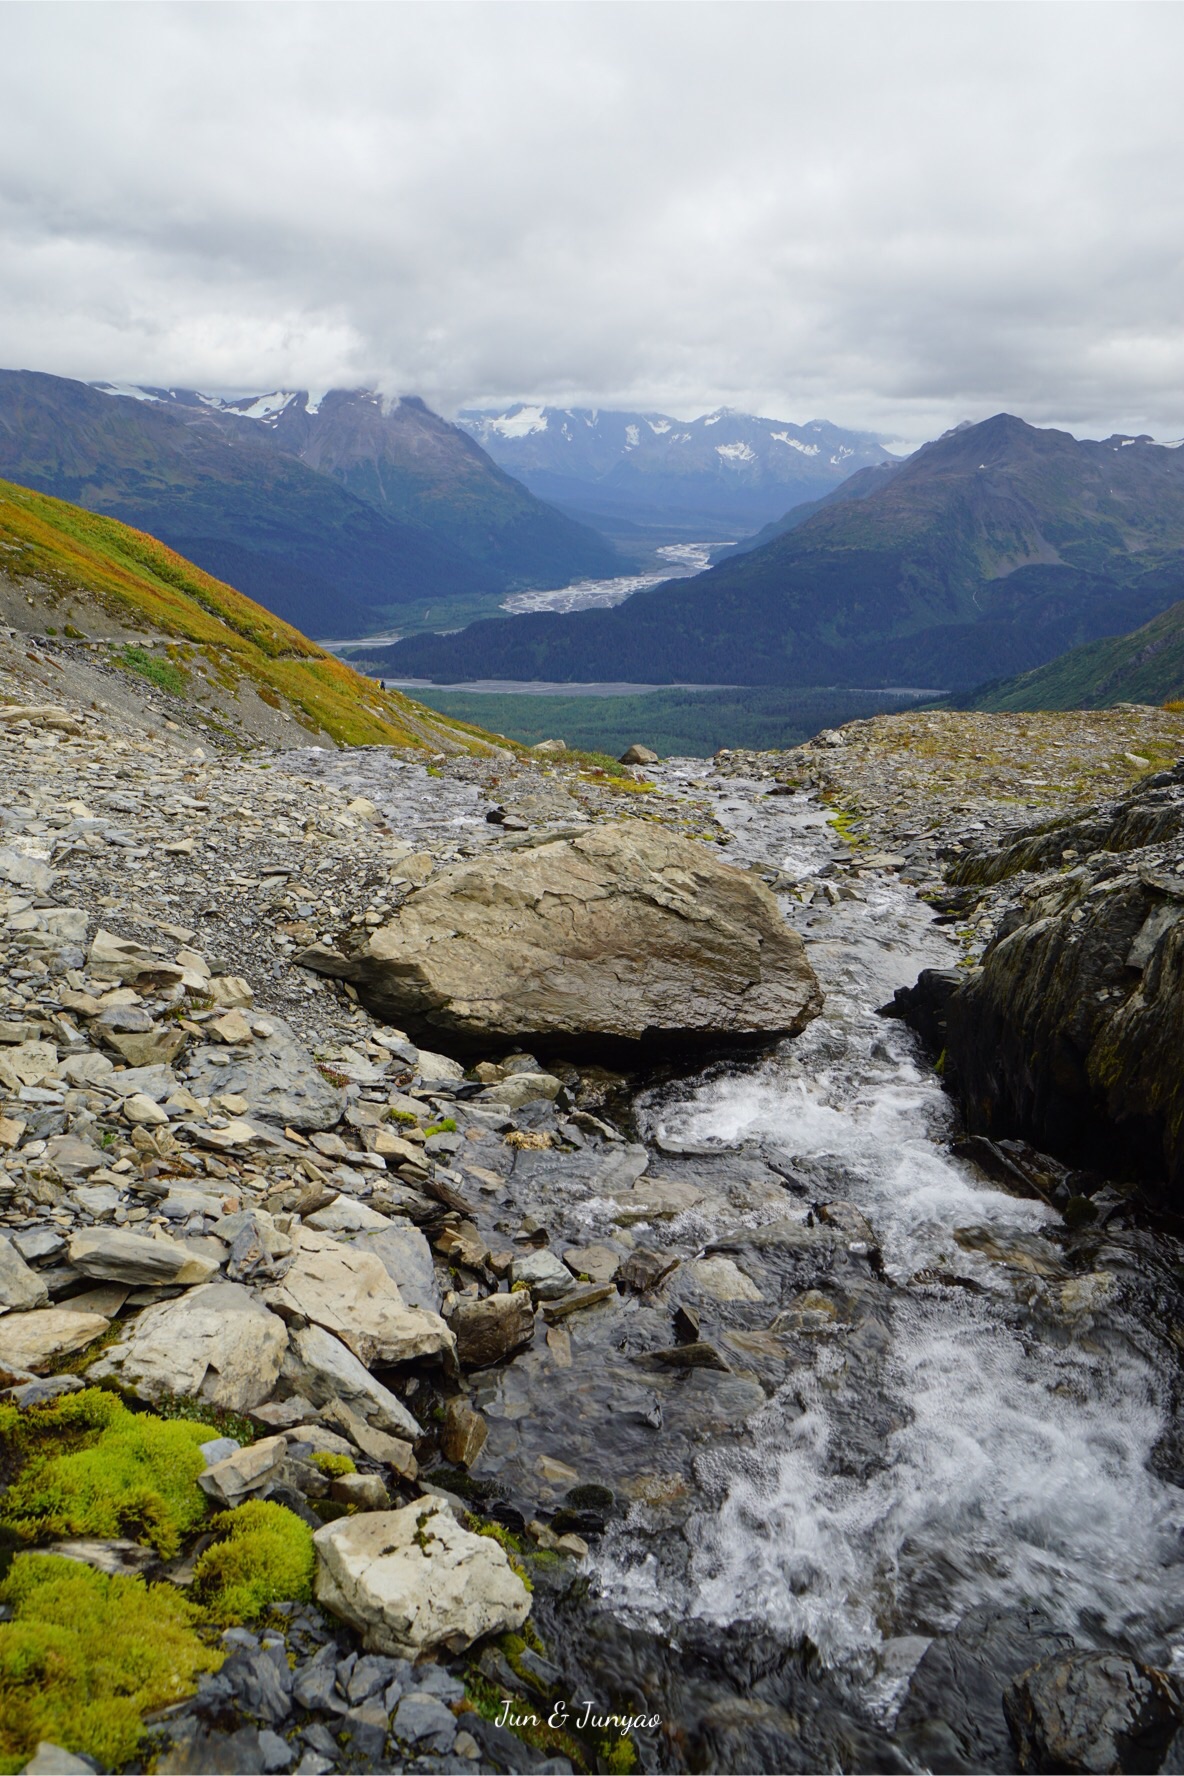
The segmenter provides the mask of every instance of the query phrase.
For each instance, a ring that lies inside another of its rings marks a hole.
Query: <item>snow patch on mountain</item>
[[[297,397],[297,391],[277,391],[272,393],[260,396],[246,405],[230,402],[228,410],[242,417],[262,422],[272,421],[290,405]]]
[[[161,402],[162,397],[154,391],[135,385],[124,383],[98,382],[90,385],[98,392],[115,397],[124,397],[151,403]]]
[[[504,438],[521,438],[547,430],[548,420],[541,406],[520,406],[503,415],[486,419],[486,428]]]
[[[756,460],[756,454],[749,445],[743,442],[736,442],[729,444],[716,446],[716,452],[720,457],[731,461],[744,462],[751,462]]]
[[[807,444],[783,431],[774,431],[770,433],[771,439],[782,442],[791,448],[807,456],[818,456],[820,449],[817,444]]]

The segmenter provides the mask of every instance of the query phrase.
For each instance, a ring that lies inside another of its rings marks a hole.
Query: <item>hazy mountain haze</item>
[[[1117,428],[1171,439],[1184,433],[1184,338],[1178,324],[1184,209],[1178,101],[1184,15],[1176,6],[851,5],[16,6],[0,8],[0,47],[14,71],[0,120],[0,362],[74,376],[230,389],[370,385],[420,394],[439,410],[524,399],[695,415],[724,405],[877,431],[910,444],[1004,408],[1097,437]]]

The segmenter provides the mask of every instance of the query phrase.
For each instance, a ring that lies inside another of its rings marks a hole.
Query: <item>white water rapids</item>
[[[696,1089],[658,1102],[656,1128],[682,1142],[759,1140],[788,1161],[824,1167],[832,1196],[854,1203],[873,1225],[894,1283],[936,1266],[968,1278],[982,1289],[894,1290],[891,1349],[879,1377],[898,1409],[879,1470],[859,1476],[835,1472],[836,1389],[843,1387],[841,1341],[823,1342],[813,1372],[800,1369],[756,1421],[755,1449],[703,1458],[714,1508],[698,1512],[686,1529],[690,1552],[680,1594],[670,1595],[671,1571],[626,1528],[605,1541],[598,1584],[609,1606],[650,1623],[761,1621],[792,1640],[807,1635],[828,1664],[858,1680],[864,1699],[889,1716],[929,1635],[952,1627],[973,1604],[1039,1604],[1083,1642],[1126,1641],[1171,1657],[1184,1650],[1184,1494],[1149,1471],[1148,1456],[1163,1427],[1164,1387],[1152,1362],[1111,1326],[1099,1337],[1090,1316],[1056,1313],[1061,1281],[1035,1279],[1022,1265],[1045,1247],[1040,1229],[1060,1224],[1051,1209],[1001,1193],[945,1150],[952,1112],[936,1077],[901,1024],[876,1017],[874,1010],[927,965],[950,965],[957,955],[927,909],[891,876],[861,882],[866,899],[819,909],[785,901],[827,994],[823,1016],[759,1068],[706,1078]],[[796,877],[815,872],[838,849],[820,811],[798,800],[763,801],[741,787],[725,790],[716,810],[734,832],[734,852],[769,860]],[[1017,1262],[1003,1265],[954,1241],[954,1229],[977,1228]],[[1052,1296],[1047,1315],[1026,1311],[1024,1288]]]

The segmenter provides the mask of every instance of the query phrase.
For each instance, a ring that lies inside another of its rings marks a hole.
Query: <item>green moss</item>
[[[205,1464],[198,1445],[209,1439],[206,1426],[160,1420],[147,1414],[132,1414],[115,1396],[98,1389],[87,1389],[26,1413],[18,1435],[28,1458],[0,1505],[0,1521],[27,1541],[83,1536],[133,1539],[148,1543],[166,1558],[176,1555],[186,1534],[206,1516],[207,1500],[195,1483]]]
[[[387,1111],[387,1120],[405,1126],[415,1126],[420,1119],[413,1113],[392,1108]]]
[[[0,1600],[13,1608],[13,1619],[0,1625],[0,1774],[20,1771],[42,1739],[95,1759],[104,1768],[119,1768],[133,1759],[143,1734],[142,1713],[179,1701],[194,1691],[198,1674],[221,1665],[222,1652],[203,1645],[194,1630],[196,1612],[172,1585],[150,1586],[136,1577],[106,1577],[79,1563],[50,1556],[27,1554],[18,1556],[0,1587]]]
[[[426,1138],[441,1133],[455,1133],[458,1125],[453,1117],[446,1117],[441,1120],[428,1126],[424,1131]]]
[[[356,1466],[352,1458],[347,1455],[328,1452],[315,1452],[310,1458],[311,1464],[324,1474],[330,1477],[356,1473]]]
[[[165,1395],[157,1404],[156,1411],[161,1418],[189,1422],[202,1426],[219,1437],[230,1437],[245,1446],[255,1441],[257,1434],[256,1426],[249,1417],[192,1396]]]
[[[466,1513],[465,1526],[478,1535],[496,1540],[507,1556],[511,1567],[523,1583],[528,1592],[533,1592],[533,1583],[523,1561],[523,1547],[521,1541],[513,1533],[497,1522],[482,1519],[471,1513]]]
[[[167,659],[156,658],[145,649],[129,644],[116,657],[117,663],[133,671],[169,694],[179,698],[185,695],[185,677],[182,669]]]
[[[216,1621],[225,1624],[254,1620],[276,1601],[306,1601],[311,1597],[315,1558],[311,1528],[292,1512],[266,1500],[249,1500],[235,1510],[222,1513],[213,1520],[212,1528],[222,1538],[201,1553],[194,1567],[193,1596]]]

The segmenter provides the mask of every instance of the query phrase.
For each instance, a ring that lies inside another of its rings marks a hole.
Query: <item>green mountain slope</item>
[[[1184,699],[1184,598],[1146,624],[1124,636],[1100,640],[1072,650],[1040,669],[1006,680],[993,682],[957,702],[957,707],[993,711],[1056,710],[1105,708],[1124,701],[1158,705]],[[1184,569],[1178,576],[1179,589],[1184,593]]]
[[[580,681],[594,679],[961,688],[1039,665],[1070,647],[1144,622],[1179,595],[1177,571],[1184,551],[1184,454],[1137,439],[1086,443],[1002,415],[948,435],[919,451],[864,496],[828,502],[800,524],[749,553],[731,556],[705,574],[636,595],[614,609],[476,625],[458,636],[409,638],[387,656],[388,670],[445,681],[476,676]]]
[[[324,472],[277,439],[269,402],[255,403],[268,419],[183,391],[145,391],[143,399],[33,372],[0,372],[0,475],[141,527],[303,629],[322,636],[353,636],[398,622],[404,627],[462,609],[465,618],[496,607],[506,592],[521,584],[553,584],[616,565],[601,539],[548,509],[501,473],[466,435],[421,408],[403,432],[432,438],[431,450],[408,447],[404,453],[421,464],[413,473],[388,461],[380,487],[363,470],[364,451],[344,452],[338,415],[338,454],[326,448]]]
[[[156,647],[101,650],[186,701],[214,683],[233,698],[239,689],[252,690],[272,709],[286,708],[311,736],[324,734],[341,744],[378,744],[481,749],[487,737],[376,686],[265,609],[147,535],[121,523],[23,487],[0,481],[0,581],[35,590],[42,601],[61,605],[66,637],[82,643],[90,634],[136,635]]]

